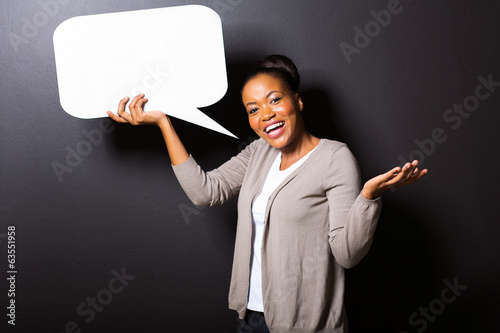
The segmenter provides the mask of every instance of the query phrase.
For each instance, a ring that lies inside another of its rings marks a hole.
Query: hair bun
[[[297,93],[300,85],[300,77],[297,68],[291,59],[283,55],[270,55],[257,62],[248,74],[243,86],[251,79],[260,74],[268,74],[281,79],[286,85],[292,93]]]

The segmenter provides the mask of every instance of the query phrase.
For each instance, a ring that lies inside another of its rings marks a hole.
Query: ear
[[[299,110],[302,111],[303,111],[303,103],[299,94],[297,93],[295,97],[297,105],[299,106]]]

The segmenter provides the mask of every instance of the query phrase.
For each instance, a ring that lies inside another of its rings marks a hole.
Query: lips
[[[264,132],[271,138],[273,138],[279,136],[284,130],[285,122],[283,121],[276,121],[278,122],[274,122],[268,125],[264,128]]]

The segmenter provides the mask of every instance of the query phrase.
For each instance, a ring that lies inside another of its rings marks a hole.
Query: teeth
[[[276,128],[277,128],[284,125],[284,122],[282,121],[271,125],[266,128],[265,127],[265,132],[268,133]]]

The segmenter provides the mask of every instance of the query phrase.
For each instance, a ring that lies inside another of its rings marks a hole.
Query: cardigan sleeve
[[[348,148],[344,145],[332,154],[330,169],[326,174],[329,179],[325,179],[325,183],[330,185],[327,194],[329,209],[329,241],[331,250],[337,262],[345,268],[350,268],[356,265],[367,253],[371,245],[382,206],[382,199],[368,200],[360,193],[361,187],[360,173],[356,160]]]
[[[239,192],[243,181],[248,164],[255,146],[255,141],[247,146],[244,150],[216,169],[206,172],[199,166],[191,155],[186,161],[176,166],[172,166],[175,174],[182,188],[193,203],[198,206],[207,206],[220,205],[236,196]]]

